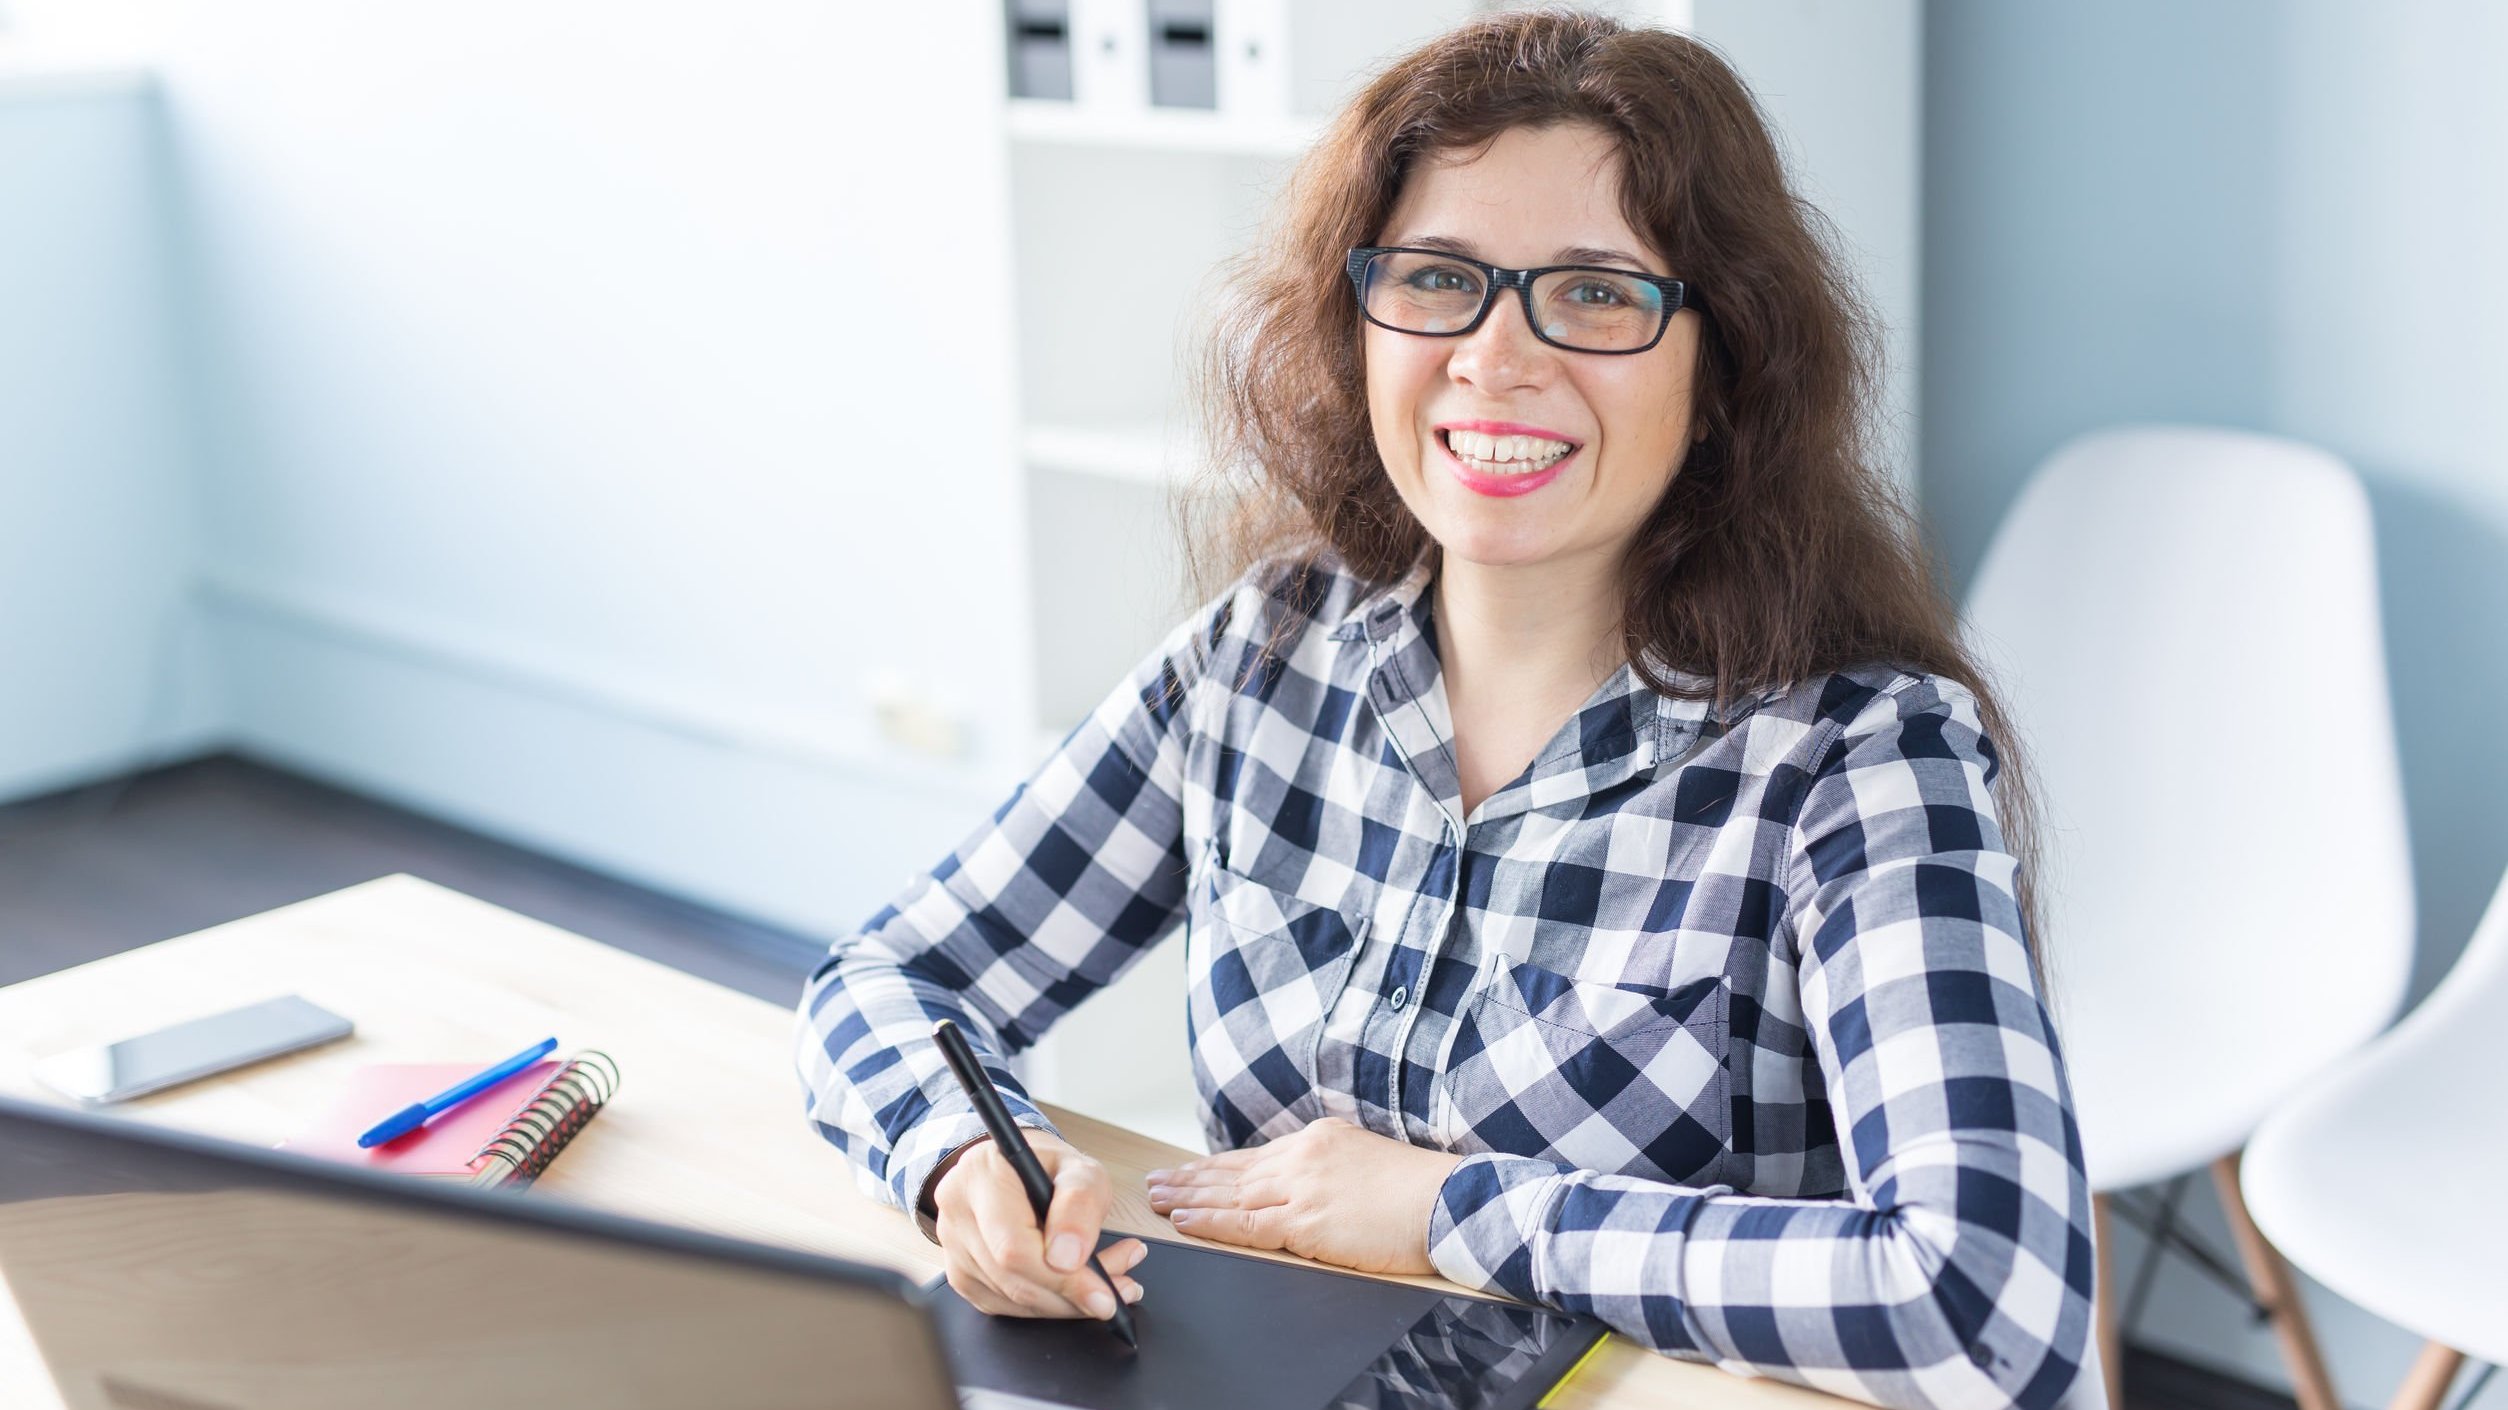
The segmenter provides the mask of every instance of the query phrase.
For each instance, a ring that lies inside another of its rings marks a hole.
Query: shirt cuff
[[[981,1118],[970,1109],[951,1113],[936,1113],[914,1126],[900,1142],[889,1163],[892,1196],[913,1218],[926,1239],[938,1243],[937,1228],[925,1209],[933,1178],[950,1157],[989,1134]],[[1002,1097],[1016,1125],[1060,1136],[1059,1132],[1034,1106],[1015,1093],[1003,1090]]]
[[[1492,1152],[1467,1158],[1450,1173],[1431,1212],[1429,1259],[1440,1274],[1465,1286],[1602,1320],[1625,1333],[1642,1331],[1641,1343],[1668,1354],[1705,1353],[1707,1346],[1687,1314],[1687,1291],[1680,1276],[1690,1218],[1712,1197],[1731,1193],[1726,1185],[1694,1190],[1663,1186],[1657,1194],[1616,1188],[1573,1166]]]
[[[1542,1232],[1550,1226],[1552,1210],[1567,1189],[1570,1167],[1526,1157],[1487,1153],[1467,1157],[1450,1172],[1432,1208],[1428,1239],[1430,1261],[1441,1275],[1464,1286],[1535,1303],[1548,1301],[1537,1267]]]

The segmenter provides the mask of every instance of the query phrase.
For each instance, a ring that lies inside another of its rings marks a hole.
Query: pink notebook
[[[356,1137],[390,1114],[453,1086],[479,1070],[472,1064],[371,1064],[350,1073],[334,1105],[277,1148],[378,1171],[486,1185],[529,1184],[617,1090],[616,1066],[603,1054],[589,1050],[562,1062],[551,1059],[532,1066],[412,1132],[374,1148],[359,1148]]]

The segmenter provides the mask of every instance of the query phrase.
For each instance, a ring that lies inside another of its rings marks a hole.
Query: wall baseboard
[[[691,741],[912,787],[983,787],[991,775],[978,764],[917,759],[882,741],[860,721],[848,729],[829,719],[767,708],[708,687],[634,676],[606,662],[567,658],[536,643],[508,639],[385,604],[350,599],[336,592],[220,570],[200,578],[196,596],[212,614],[243,615],[350,648],[463,677],[483,685],[605,715]]]
[[[426,624],[396,622],[223,580],[201,595],[229,685],[229,738],[238,751],[522,845],[795,929],[824,935],[856,924],[946,854],[1010,787],[986,788],[971,769],[865,760],[846,749],[651,698],[564,666],[546,666],[502,644],[468,642]]]
[[[159,734],[139,744],[114,746],[67,759],[50,758],[39,765],[0,771],[0,804],[43,798],[88,787],[109,786],[124,778],[215,753],[225,746],[224,730],[206,722]]]

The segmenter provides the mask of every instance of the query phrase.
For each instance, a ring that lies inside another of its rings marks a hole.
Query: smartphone
[[[355,1030],[352,1021],[297,996],[289,995],[177,1024],[116,1042],[61,1053],[39,1061],[34,1073],[47,1087],[92,1106],[113,1103],[349,1036]]]

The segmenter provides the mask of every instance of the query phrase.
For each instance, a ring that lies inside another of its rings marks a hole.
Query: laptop
[[[1529,1408],[1593,1347],[1600,1326],[1544,1311],[1157,1241],[1143,1267],[1142,1352],[1123,1351],[1101,1324],[984,1317],[939,1283],[923,1287],[890,1270],[625,1218],[541,1197],[406,1179],[92,1113],[0,1098],[0,1271],[69,1410],[540,1410],[549,1406],[946,1410],[1245,1406],[1257,1410],[1339,1407]]]
[[[520,1407],[896,1407],[900,1410],[961,1410],[927,1293],[894,1271],[627,1219],[531,1196],[435,1186],[136,1123],[0,1097],[0,1269],[69,1410],[431,1410]],[[1007,1410],[1036,1402],[979,1390],[962,1403],[969,1410]]]

